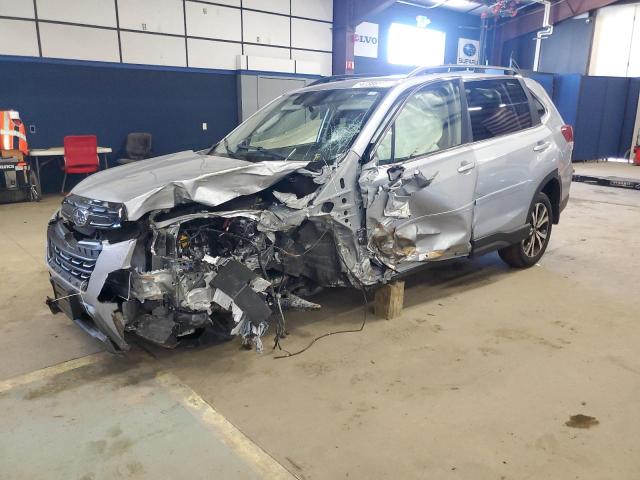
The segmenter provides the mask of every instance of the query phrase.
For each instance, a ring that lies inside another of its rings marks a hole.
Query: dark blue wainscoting
[[[2,57],[0,61],[0,109],[12,108],[19,111],[22,119],[27,126],[34,125],[37,133],[28,133],[30,148],[43,148],[63,145],[63,136],[77,134],[97,134],[99,145],[113,148],[112,161],[123,155],[126,135],[131,132],[150,132],[153,136],[153,155],[159,155],[187,149],[201,149],[217,141],[238,124],[236,72],[204,71],[189,69],[155,68],[84,62],[51,61]],[[42,171],[44,191],[55,191],[60,187],[62,174],[59,168],[48,167]],[[75,176],[69,185],[75,184],[81,177]],[[209,124],[206,132],[202,128],[202,122]]]

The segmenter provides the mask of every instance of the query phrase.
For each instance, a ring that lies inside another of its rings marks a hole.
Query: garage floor
[[[538,478],[635,479],[640,469],[640,411],[639,302],[640,268],[640,192],[573,184],[572,197],[541,264],[526,271],[508,270],[494,254],[424,271],[408,279],[403,317],[388,322],[367,313],[364,331],[324,338],[302,355],[278,360],[270,349],[261,355],[241,350],[237,341],[169,351],[134,349],[127,360],[99,353],[101,347],[61,315],[52,316],[43,302],[50,289],[43,261],[46,221],[61,199],[53,196],[38,204],[0,205],[0,464],[0,478],[177,478],[175,471],[192,478],[285,478],[291,475],[303,479],[366,478],[509,479]],[[325,308],[315,313],[288,313],[289,338],[283,344],[293,352],[317,335],[332,330],[359,327],[364,318],[363,299],[358,291],[338,290],[324,293],[317,299]],[[595,420],[566,425],[572,415],[591,415]]]

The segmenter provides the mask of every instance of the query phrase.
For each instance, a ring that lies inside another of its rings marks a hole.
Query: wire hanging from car
[[[366,324],[367,318],[368,299],[366,293],[365,286],[360,282],[360,290],[363,295],[363,319],[359,328],[355,329],[348,329],[329,332],[316,337],[305,347],[295,352],[290,352],[280,347],[280,349],[286,353],[286,355],[280,355],[273,358],[278,359],[288,358],[302,354],[314,345],[317,341],[330,336],[347,333],[358,333],[363,331]],[[350,272],[354,278],[357,278],[347,264],[342,255],[338,247],[337,252],[339,258],[346,270]],[[335,225],[332,224],[334,236],[335,238]]]
[[[290,352],[286,349],[280,348],[286,355],[279,355],[274,357],[274,359],[279,359],[288,358],[302,354],[314,345],[318,341],[324,338],[335,335],[349,333],[358,333],[363,331],[367,320],[367,311],[368,299],[364,288],[359,290],[362,292],[364,301],[363,308],[363,319],[359,328],[355,329],[348,329],[329,332],[315,337],[306,347],[294,352]]]

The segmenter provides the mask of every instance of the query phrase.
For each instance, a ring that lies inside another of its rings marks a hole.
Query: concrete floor
[[[640,395],[639,314],[640,192],[573,184],[571,200],[539,266],[523,271],[508,270],[494,254],[421,272],[408,279],[403,317],[388,322],[368,314],[364,332],[326,337],[300,356],[278,360],[270,349],[261,355],[240,350],[236,342],[148,354],[136,348],[128,360],[97,353],[101,347],[62,316],[52,316],[42,301],[50,291],[43,262],[45,224],[60,198],[48,198],[39,204],[0,205],[0,427],[0,478],[113,478],[114,471],[124,478],[175,478],[172,470],[157,467],[177,461],[151,432],[170,435],[175,444],[193,445],[189,438],[207,439],[224,450],[230,443],[219,440],[225,427],[246,439],[245,448],[261,453],[257,459],[242,448],[217,457],[201,446],[178,449],[185,475],[197,477],[214,472],[211,458],[224,463],[222,478],[247,478],[231,468],[250,467],[267,479],[287,471],[300,479],[369,478],[505,479],[541,478],[636,479],[640,470],[640,413],[636,402]],[[287,314],[290,335],[284,346],[294,352],[318,334],[337,329],[358,327],[363,319],[362,296],[356,291],[338,290],[321,294],[322,311]],[[215,414],[228,425],[191,423],[188,429],[181,422],[193,401],[215,413],[191,417],[202,420]],[[79,440],[66,444],[70,432],[55,415],[72,415],[77,407]],[[586,430],[564,425],[576,413],[595,417],[599,423]],[[23,463],[7,460],[20,450],[24,461],[39,458],[40,470],[19,472]],[[110,434],[119,430],[128,438],[127,449],[113,449]],[[162,414],[170,391],[179,411],[166,420]],[[34,453],[57,439],[56,455]],[[90,376],[81,374],[85,361],[94,366]],[[42,471],[48,467],[49,477],[24,474]],[[4,449],[14,438],[20,448]],[[105,414],[105,398],[115,406]],[[93,448],[99,441],[107,441],[103,450]],[[133,411],[120,406],[134,402]]]

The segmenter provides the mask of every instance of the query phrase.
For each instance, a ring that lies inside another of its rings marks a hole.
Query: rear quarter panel
[[[561,205],[565,204],[568,198],[572,179],[573,169],[571,158],[572,156],[573,144],[569,144],[565,139],[560,129],[565,123],[552,100],[542,86],[534,80],[526,78],[525,83],[531,91],[545,106],[547,110],[547,114],[541,119],[543,125],[548,128],[552,146],[546,152],[547,161],[543,162],[544,168],[534,173],[534,180],[538,186],[543,181],[548,174],[557,171],[561,182]]]

